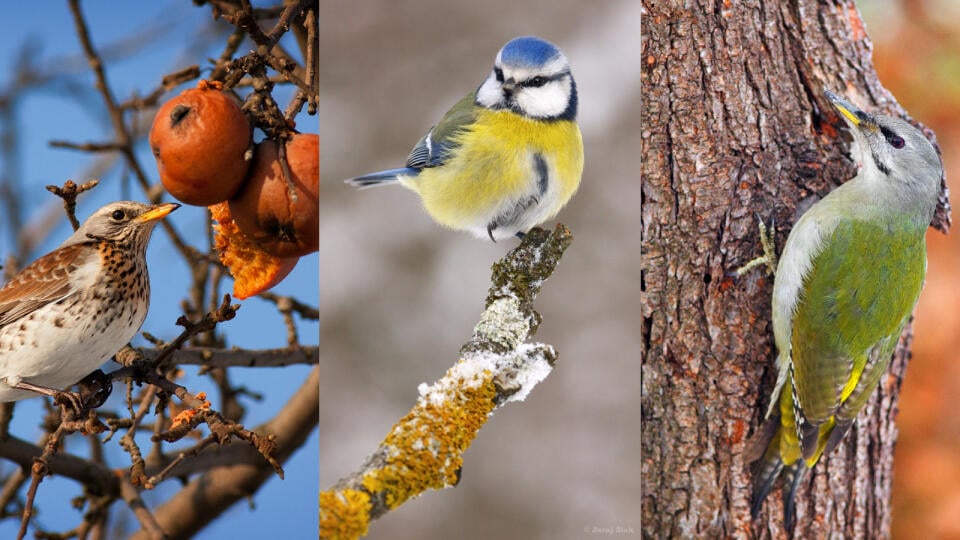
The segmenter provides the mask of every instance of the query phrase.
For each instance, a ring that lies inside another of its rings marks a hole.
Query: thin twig
[[[67,180],[62,187],[51,185],[46,186],[47,190],[59,197],[63,200],[64,208],[74,230],[75,231],[79,228],[80,224],[76,216],[76,200],[78,195],[95,187],[99,184],[99,180],[91,180],[78,186],[71,180]]]
[[[257,295],[260,298],[278,304],[282,301],[290,303],[291,309],[299,314],[304,319],[319,320],[319,312],[318,308],[306,304],[292,297],[284,296],[269,292],[263,292]]]
[[[167,362],[173,365],[195,365],[213,368],[245,367],[249,368],[272,367],[280,367],[294,365],[314,365],[318,363],[320,349],[316,346],[298,346],[276,349],[228,349],[205,347],[185,347],[172,353],[168,358]],[[163,351],[149,348],[135,348],[142,360],[151,364],[156,364],[157,358]],[[115,380],[118,378],[111,375]]]
[[[109,152],[122,151],[123,147],[113,142],[95,143],[97,142],[79,143],[63,140],[52,140],[48,142],[49,146],[56,148],[62,148],[88,152]]]
[[[129,474],[130,481],[135,485],[143,485],[146,478],[145,473],[145,464],[141,453],[134,436],[137,429],[141,421],[148,412],[153,401],[156,395],[157,390],[155,386],[149,386],[141,398],[139,408],[130,425],[126,434],[120,439],[119,444],[131,457],[131,468]]]
[[[123,118],[123,113],[118,106],[110,88],[103,66],[103,62],[92,43],[87,24],[79,5],[79,0],[69,0],[70,9],[73,16],[76,31],[88,62],[95,75],[95,85],[102,95],[114,128],[116,139],[116,144],[122,148],[121,152],[128,166],[134,173],[141,186],[145,191],[149,191],[150,183],[134,152],[131,137]],[[184,256],[187,261],[191,261],[191,249],[176,231],[169,220],[161,220],[160,225],[166,232],[174,245]],[[159,203],[159,198],[151,201]]]

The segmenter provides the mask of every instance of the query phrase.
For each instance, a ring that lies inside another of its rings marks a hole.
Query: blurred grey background
[[[461,483],[456,488],[430,492],[373,523],[368,538],[594,538],[618,527],[639,534],[640,472],[640,307],[640,3],[635,0],[584,2],[580,0],[449,2],[439,1],[322,1],[320,22],[321,246],[320,252],[321,336],[320,486],[323,490],[356,468],[416,401],[418,383],[436,381],[455,361],[483,307],[491,264],[517,244],[513,239],[494,244],[440,228],[422,211],[418,197],[397,185],[360,192],[341,183],[345,177],[402,165],[411,147],[455,101],[478,86],[489,73],[497,50],[511,38],[532,33],[556,43],[568,55],[579,90],[586,165],[581,189],[557,219],[572,230],[576,238],[536,303],[544,321],[535,339],[554,345],[560,356],[554,372],[522,403],[511,404],[494,414],[466,454]]]

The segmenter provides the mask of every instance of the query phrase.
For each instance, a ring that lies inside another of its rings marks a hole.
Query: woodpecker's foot
[[[766,265],[768,275],[775,275],[778,261],[777,259],[775,243],[775,222],[771,221],[771,227],[768,229],[763,220],[757,215],[761,244],[763,249],[764,255],[748,262],[736,270],[733,274],[738,277],[742,276],[758,266]]]

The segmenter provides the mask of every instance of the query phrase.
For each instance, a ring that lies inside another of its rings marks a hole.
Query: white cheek
[[[565,112],[569,104],[570,86],[569,78],[561,81],[552,82],[539,88],[525,88],[517,94],[516,101],[521,110],[530,117],[541,118],[555,117]]]
[[[502,91],[500,83],[496,80],[495,76],[491,74],[484,82],[477,91],[476,100],[480,105],[488,108],[492,108],[502,103]]]

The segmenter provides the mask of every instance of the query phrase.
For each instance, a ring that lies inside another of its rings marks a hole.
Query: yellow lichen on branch
[[[420,384],[418,402],[393,428],[357,471],[320,494],[320,538],[351,539],[364,535],[371,521],[427,490],[454,486],[459,482],[464,453],[494,410],[511,401],[522,401],[535,386],[549,375],[556,360],[556,353],[550,345],[526,342],[540,323],[540,316],[532,308],[533,300],[572,240],[572,235],[560,224],[553,233],[536,228],[528,233],[522,243],[494,266],[492,282],[484,311],[470,341],[461,348],[459,361],[440,379],[431,385]]]
[[[495,406],[496,391],[490,372],[477,374],[470,380],[455,372],[461,363],[449,371],[446,377],[435,385],[442,388],[421,397],[415,407],[395,425],[382,444],[384,462],[381,467],[368,471],[363,477],[362,484],[369,492],[381,494],[388,509],[393,509],[412,497],[430,489],[439,489],[454,485],[458,482],[463,453],[469,446]]]
[[[319,504],[322,509],[320,524],[320,538],[342,539],[351,538],[359,538],[367,533],[370,517],[371,502],[369,493],[351,489],[345,489],[338,491],[325,491],[320,493]]]

